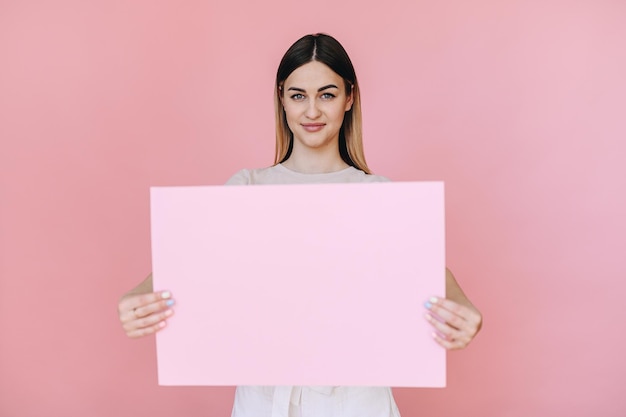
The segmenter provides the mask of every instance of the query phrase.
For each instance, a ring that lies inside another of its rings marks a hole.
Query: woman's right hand
[[[162,329],[166,326],[166,320],[174,314],[171,308],[174,304],[170,291],[162,291],[142,294],[128,294],[122,297],[118,304],[118,313],[122,326],[128,337],[135,338],[152,334]]]

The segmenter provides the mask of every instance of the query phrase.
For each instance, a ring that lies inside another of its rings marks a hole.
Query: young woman
[[[363,152],[361,133],[361,116],[359,87],[353,66],[344,48],[332,37],[322,34],[306,35],[292,45],[282,59],[278,69],[275,87],[276,133],[276,149],[275,164],[268,168],[238,171],[227,184],[274,184],[387,181],[386,178],[370,174]],[[243,386],[237,388],[232,417],[307,417],[383,417],[400,416],[389,387],[291,387]],[[425,303],[425,318],[434,326],[433,337],[444,349],[463,349],[474,337],[482,325],[482,317],[464,294],[451,273],[446,270],[446,288],[447,298],[433,297]],[[169,291],[153,292],[151,274],[147,279],[120,299],[118,310],[123,328],[129,337],[139,337],[151,334],[165,327],[166,321],[173,313],[174,299]]]

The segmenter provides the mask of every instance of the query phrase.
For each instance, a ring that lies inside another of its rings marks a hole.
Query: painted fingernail
[[[424,303],[424,307],[427,309],[431,309],[432,305],[431,302],[428,301]]]
[[[163,321],[158,324],[159,328],[164,328],[166,326],[166,322],[164,321]]]
[[[173,312],[172,310],[166,310],[164,314],[166,314],[164,315],[168,317],[170,316],[174,313]]]
[[[169,291],[165,291],[161,292],[161,298],[163,299],[167,299],[171,297],[171,292]]]
[[[423,316],[425,317],[427,321],[432,321],[433,319],[433,317],[428,313],[427,313]]]
[[[428,300],[433,304],[435,304],[440,300],[436,297],[432,297]]]
[[[173,299],[171,299],[167,301],[166,304],[169,307],[173,306],[175,302]]]

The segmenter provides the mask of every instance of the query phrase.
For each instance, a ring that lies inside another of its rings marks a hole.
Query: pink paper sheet
[[[153,271],[155,289],[171,289],[177,305],[167,328],[157,334],[158,375],[160,385],[356,385],[428,387],[445,387],[445,351],[431,339],[432,328],[424,319],[423,302],[432,295],[445,295],[444,201],[443,182],[398,182],[388,183],[178,187],[155,187],[151,189]]]

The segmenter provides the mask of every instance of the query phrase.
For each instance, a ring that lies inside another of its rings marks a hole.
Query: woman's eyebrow
[[[327,89],[331,88],[335,88],[338,89],[338,87],[337,86],[333,84],[328,84],[330,85],[327,85],[318,89],[318,92],[320,92]]]
[[[333,84],[329,84],[318,89],[317,91],[320,92],[330,88],[334,88],[338,89],[338,87],[337,86]],[[296,87],[291,87],[286,91],[291,91],[306,92],[304,89]]]

